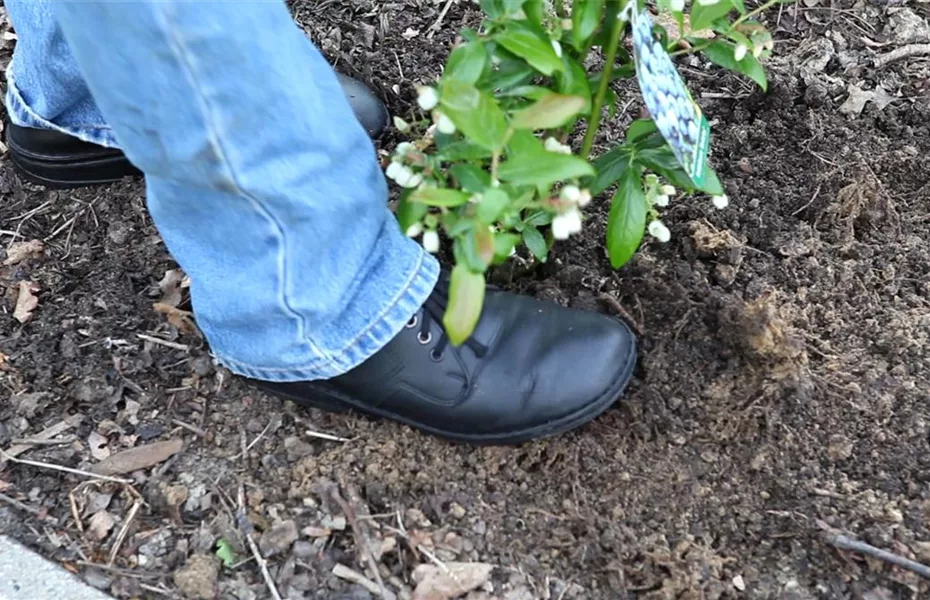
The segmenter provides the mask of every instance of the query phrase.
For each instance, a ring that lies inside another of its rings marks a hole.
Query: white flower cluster
[[[408,188],[413,188],[417,187],[423,183],[424,179],[422,175],[413,171],[404,161],[408,153],[415,149],[411,142],[403,142],[396,147],[391,163],[387,168],[385,173],[387,177],[403,187]]]
[[[579,233],[582,228],[582,216],[579,209],[588,205],[592,198],[590,191],[586,189],[581,189],[575,185],[566,185],[561,189],[559,198],[567,206],[561,213],[555,216],[551,225],[553,237],[558,240],[568,239],[571,235]]]
[[[406,230],[406,235],[411,238],[418,238],[422,233],[422,239],[421,241],[424,249],[431,253],[436,253],[439,251],[440,243],[438,232],[433,229],[424,230],[421,223],[415,223]]]
[[[570,146],[563,144],[553,137],[549,137],[544,141],[544,146],[547,151],[557,153],[569,155],[572,154],[572,150]]]

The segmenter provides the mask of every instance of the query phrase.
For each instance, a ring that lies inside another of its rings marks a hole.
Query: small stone
[[[432,526],[432,523],[427,518],[421,510],[415,508],[411,508],[406,511],[406,520],[413,523],[420,528],[427,528]]]
[[[453,502],[450,507],[449,510],[450,513],[454,518],[459,519],[463,518],[466,514],[466,509],[459,504]]]
[[[472,529],[476,534],[480,535],[484,535],[487,531],[487,527],[486,523],[482,520],[478,520],[473,524]]]
[[[308,537],[315,538],[325,538],[330,536],[331,530],[327,528],[321,527],[308,526],[301,530],[302,534]]]
[[[189,558],[185,565],[174,574],[174,581],[182,595],[187,598],[199,600],[211,600],[217,596],[217,585],[219,569],[219,561],[214,557],[203,554],[195,554]]]
[[[341,531],[345,529],[347,524],[345,517],[341,515],[337,516],[327,515],[321,521],[321,526],[327,529],[332,530]]]
[[[912,544],[912,550],[920,561],[924,563],[930,563],[930,541],[917,541]]]
[[[902,523],[904,519],[903,513],[899,509],[891,507],[886,507],[886,515],[889,521],[896,523]]]
[[[299,558],[309,558],[315,554],[315,549],[313,543],[303,540],[297,540],[293,546],[293,555]]]
[[[259,545],[263,555],[269,557],[284,553],[290,548],[291,544],[295,542],[298,538],[298,532],[296,524],[293,520],[286,520],[274,526],[263,533],[259,541]]]
[[[740,591],[745,591],[746,587],[745,581],[741,575],[737,575],[732,579],[732,583],[735,588]]]
[[[830,437],[829,444],[827,450],[828,456],[833,462],[845,460],[851,457],[853,453],[854,444],[846,437],[840,434],[836,434]]]

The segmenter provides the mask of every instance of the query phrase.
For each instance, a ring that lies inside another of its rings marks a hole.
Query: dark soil
[[[564,304],[609,312],[621,310],[642,330],[642,360],[635,383],[618,407],[577,432],[515,448],[473,448],[448,444],[395,424],[304,410],[254,391],[212,364],[201,339],[152,308],[164,295],[158,284],[173,265],[147,214],[139,181],[73,192],[53,192],[21,182],[5,159],[0,165],[0,243],[44,239],[45,253],[0,270],[0,386],[0,449],[73,415],[84,414],[68,444],[35,447],[19,457],[87,470],[105,454],[172,438],[185,441],[180,454],[131,474],[133,484],[98,483],[26,464],[0,466],[0,492],[32,512],[0,499],[0,533],[9,534],[120,597],[177,596],[270,597],[254,561],[219,571],[209,559],[223,537],[241,559],[251,556],[236,521],[251,523],[282,594],[290,598],[371,598],[372,593],[331,574],[337,562],[363,573],[369,565],[351,529],[354,521],[373,539],[386,587],[409,598],[413,566],[432,561],[484,561],[496,566],[489,582],[470,599],[920,598],[930,587],[908,571],[831,547],[828,535],[840,532],[911,559],[930,563],[930,160],[929,60],[918,56],[875,69],[874,58],[910,42],[930,42],[925,3],[912,10],[889,3],[807,2],[769,15],[778,41],[767,95],[698,61],[681,67],[714,126],[713,160],[732,200],[730,208],[717,212],[708,201],[679,201],[665,215],[674,236],[669,244],[647,243],[630,265],[614,273],[602,250],[606,207],[595,208],[582,240],[558,247],[549,263],[529,272],[497,274],[508,287]],[[396,115],[412,111],[415,85],[435,78],[459,28],[478,18],[471,2],[454,3],[432,40],[428,34],[445,2],[354,0],[347,2],[292,2],[296,18],[339,69],[372,83]],[[38,284],[38,308],[25,326],[11,317],[22,280]],[[850,89],[890,93],[888,105],[868,101],[859,115],[846,102]],[[146,501],[116,543],[134,501],[133,489]],[[358,519],[332,498],[332,480]],[[308,431],[340,436],[348,442],[322,440]],[[622,119],[600,142],[622,135]],[[170,346],[141,339],[140,334],[170,341]],[[69,493],[83,522],[75,523]]]

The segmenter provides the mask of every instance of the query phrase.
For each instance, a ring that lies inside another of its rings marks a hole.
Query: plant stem
[[[594,100],[590,117],[588,122],[581,152],[581,157],[585,159],[589,157],[597,131],[599,127],[603,110],[604,101],[606,97],[608,88],[611,82],[611,77],[622,32],[625,28],[626,21],[613,16],[608,44],[606,48],[605,65]],[[608,19],[612,13],[608,12]]]

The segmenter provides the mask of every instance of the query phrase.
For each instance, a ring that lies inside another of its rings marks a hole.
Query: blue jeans
[[[272,382],[334,378],[358,365],[390,341],[428,297],[438,277],[438,262],[403,233],[387,207],[387,188],[370,139],[355,118],[331,67],[293,22],[282,0],[223,2],[166,0],[92,1],[5,0],[19,39],[9,73],[8,112],[16,125],[53,129],[99,144],[119,148],[145,173],[148,208],[170,252],[191,278],[191,295],[198,322],[218,360],[235,373]]]

